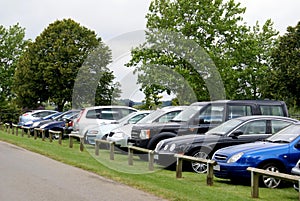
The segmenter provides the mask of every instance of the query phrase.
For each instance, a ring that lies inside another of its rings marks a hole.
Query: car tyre
[[[190,166],[191,170],[192,170],[197,173],[206,173],[207,171],[207,164],[205,163],[194,162],[190,162]],[[199,158],[210,159],[210,157],[208,153],[210,153],[206,150],[205,150],[199,149],[201,150],[197,150],[193,152],[192,152],[191,156]]]
[[[267,176],[261,176],[261,182],[265,187],[270,188],[276,188],[281,186],[282,184],[282,180],[280,179],[275,178]],[[282,169],[278,164],[274,163],[266,163],[262,168],[262,169],[274,172],[282,172]]]

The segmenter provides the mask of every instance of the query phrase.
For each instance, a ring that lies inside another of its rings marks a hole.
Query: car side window
[[[134,118],[129,119],[128,123],[136,123],[137,122],[145,116],[147,115],[145,114],[139,114],[139,115],[132,117]]]
[[[232,105],[228,106],[228,115],[227,119],[231,119],[243,116],[247,116],[252,115],[252,110],[250,105]]]
[[[210,105],[212,106],[208,106],[204,111],[199,114],[199,123],[202,124],[219,124],[223,122],[224,113],[225,109],[225,106],[223,105]]]
[[[114,109],[116,110],[116,113],[117,111],[120,116],[120,118],[124,117],[133,112],[136,112],[133,110],[121,108]]]
[[[252,121],[245,124],[238,129],[238,130],[242,131],[244,135],[255,134],[266,134],[266,127],[267,123],[266,122],[268,121],[264,120],[260,120],[256,121]]]
[[[168,122],[173,119],[176,115],[180,113],[180,111],[174,111],[167,113],[160,117],[157,121],[157,122],[161,122],[164,123]]]
[[[272,120],[271,123],[272,128],[271,131],[272,129],[272,134],[276,133],[277,132],[287,126],[291,124],[291,122],[282,121],[278,120]]]
[[[283,109],[280,105],[263,105],[259,106],[260,108],[261,114],[264,115],[269,115],[284,116]]]

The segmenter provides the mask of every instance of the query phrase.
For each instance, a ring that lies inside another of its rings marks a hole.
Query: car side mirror
[[[243,131],[239,130],[234,131],[231,135],[233,137],[237,137],[243,134]]]
[[[298,141],[296,145],[295,143],[295,148],[300,149],[300,141]]]

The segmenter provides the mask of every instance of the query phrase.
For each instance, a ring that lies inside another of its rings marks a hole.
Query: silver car
[[[98,125],[94,127],[87,130],[85,136],[85,143],[94,145],[95,143],[95,139],[106,139],[107,135],[114,129],[125,125],[132,124],[136,123],[137,122],[146,116],[151,112],[149,111],[136,111],[138,112],[133,112],[119,120],[117,120],[108,124],[100,125]]]
[[[168,106],[170,107],[165,107],[154,111],[150,114],[136,123],[137,124],[145,124],[156,122],[168,122],[171,120],[178,114],[183,110],[189,106]],[[109,141],[115,142],[116,145],[122,147],[126,147],[127,145],[128,140],[131,136],[131,131],[134,124],[129,124],[117,128],[111,131],[108,136],[107,139]]]

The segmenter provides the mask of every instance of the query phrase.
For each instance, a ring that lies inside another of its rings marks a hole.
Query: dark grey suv
[[[161,140],[177,136],[189,134],[203,134],[211,128],[213,128],[230,119],[243,116],[258,115],[265,115],[288,116],[288,111],[286,105],[283,101],[267,100],[217,100],[219,101],[201,102],[194,103],[177,115],[171,122],[165,123],[154,123],[145,125],[143,124],[135,125],[132,129],[130,142],[137,146],[150,149],[154,149],[158,143]]]

